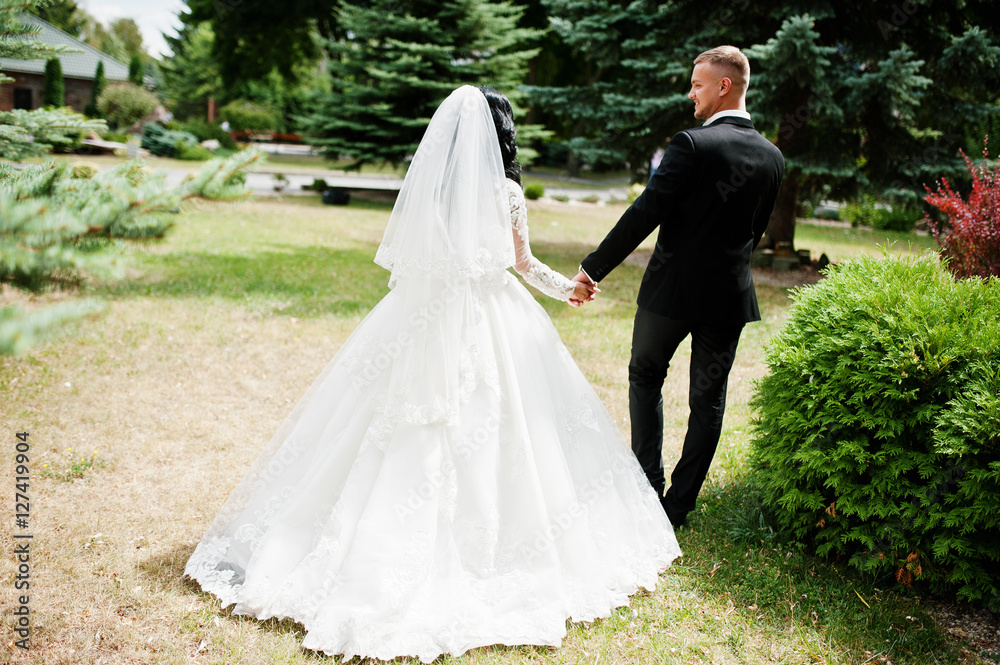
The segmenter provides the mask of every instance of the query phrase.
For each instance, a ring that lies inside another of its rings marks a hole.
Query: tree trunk
[[[794,252],[794,236],[798,196],[800,185],[800,172],[794,168],[785,173],[778,191],[777,199],[761,244],[762,247],[777,248],[780,243],[788,243],[788,248]]]
[[[566,166],[569,177],[578,177],[580,173],[580,165],[578,157],[574,151],[571,148],[568,152]]]

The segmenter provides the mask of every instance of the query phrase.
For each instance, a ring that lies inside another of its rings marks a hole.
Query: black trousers
[[[635,317],[629,373],[629,402],[633,451],[662,503],[670,521],[676,526],[684,523],[687,514],[695,508],[696,500],[707,474],[721,434],[728,380],[743,324],[717,325],[676,320],[639,308]],[[689,400],[690,414],[681,456],[671,475],[671,486],[664,497],[665,480],[662,455],[663,433],[663,407],[662,388],[670,362],[679,344],[690,334],[692,339],[691,349]]]

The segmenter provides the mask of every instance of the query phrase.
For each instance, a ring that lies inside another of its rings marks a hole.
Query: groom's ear
[[[732,80],[728,77],[722,77],[719,82],[720,88],[720,96],[726,95],[731,91],[733,87]]]

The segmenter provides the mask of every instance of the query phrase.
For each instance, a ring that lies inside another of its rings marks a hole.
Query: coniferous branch
[[[78,52],[77,50],[58,45],[49,45],[32,38],[41,31],[37,27],[26,23],[21,20],[24,12],[30,9],[38,3],[24,0],[0,0],[0,57],[24,60],[29,60],[52,57],[61,53]],[[15,80],[0,73],[0,84]]]
[[[243,169],[261,157],[258,151],[247,149],[225,160],[217,159],[208,163],[190,180],[176,187],[167,187],[164,172],[147,172],[141,161],[136,160],[94,175],[74,171],[68,164],[52,161],[19,169],[4,165],[0,170],[0,281],[36,292],[54,284],[78,284],[86,272],[110,277],[111,262],[99,250],[107,249],[110,240],[138,240],[162,238],[174,223],[165,215],[177,209],[184,199],[199,197],[216,200],[232,200],[246,196],[248,192],[240,177]]]
[[[105,305],[96,299],[86,299],[86,300],[62,303],[27,313],[21,307],[13,306],[0,309],[0,354],[9,355],[19,354],[31,347],[66,323],[105,309]]]
[[[0,158],[14,160],[46,154],[54,145],[71,144],[82,135],[90,131],[102,132],[107,130],[106,122],[99,119],[90,119],[79,113],[65,108],[28,110],[18,109],[0,113]]]
[[[86,277],[113,278],[120,274],[115,251],[123,242],[162,238],[173,225],[171,217],[183,200],[197,197],[215,200],[234,200],[248,196],[243,169],[261,158],[261,151],[249,148],[224,160],[216,159],[204,165],[199,173],[177,186],[167,186],[164,172],[150,172],[140,159],[97,173],[54,161],[17,168],[9,164],[0,164],[0,282],[37,293],[53,287],[79,286]],[[28,314],[12,307],[0,310],[0,353],[20,353],[42,335],[65,321],[94,312],[96,306],[84,303],[77,307],[69,304]]]

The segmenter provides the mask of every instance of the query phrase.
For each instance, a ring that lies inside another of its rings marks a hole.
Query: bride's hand
[[[600,290],[595,286],[578,282],[577,282],[575,286],[573,294],[569,300],[569,303],[574,306],[579,306],[584,302],[590,301],[594,299],[594,295]]]

